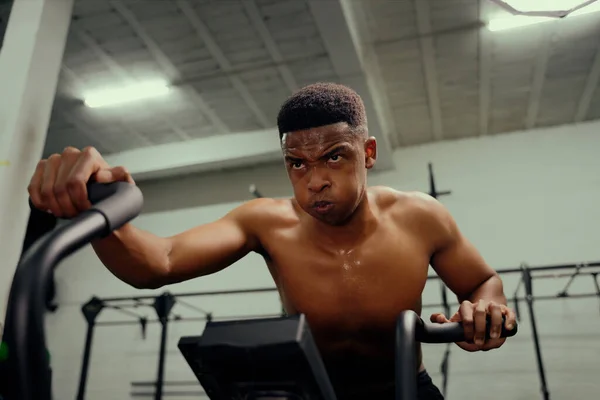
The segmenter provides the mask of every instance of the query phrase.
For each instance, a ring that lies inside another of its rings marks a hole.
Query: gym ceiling
[[[70,145],[81,147],[92,144],[112,160],[126,164],[133,156],[177,159],[188,143],[204,153],[230,149],[217,163],[202,154],[170,165],[170,173],[237,166],[280,160],[277,151],[276,114],[282,101],[301,86],[318,81],[335,81],[350,85],[362,95],[368,109],[370,130],[380,141],[381,169],[391,166],[391,149],[437,141],[489,135],[592,120],[600,117],[600,92],[597,81],[600,74],[600,12],[504,31],[489,31],[486,22],[511,15],[490,0],[366,1],[337,0],[325,1],[287,0],[183,0],[163,1],[117,0],[76,0],[48,134],[46,155]],[[89,108],[83,101],[87,93],[103,88],[121,87],[145,81],[164,81],[171,87],[168,95],[106,108]],[[4,26],[8,7],[0,3]],[[162,175],[155,167],[149,177]],[[250,149],[255,142],[266,150]]]

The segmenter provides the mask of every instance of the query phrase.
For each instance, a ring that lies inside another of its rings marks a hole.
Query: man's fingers
[[[505,311],[505,326],[507,330],[513,330],[516,324],[516,316],[515,312],[511,309],[507,307]]]
[[[451,315],[453,316],[449,319],[449,322],[460,322],[461,320],[461,316],[459,312],[454,313],[456,314]]]
[[[501,347],[505,342],[507,338],[503,338],[499,339],[491,339],[487,341],[484,345],[480,346],[479,345],[479,350],[482,351],[487,351]]]
[[[479,300],[476,304],[473,315],[474,323],[474,343],[478,345],[483,345],[485,341],[486,327],[487,308],[487,304],[484,300]]]
[[[133,184],[134,182],[129,172],[125,167],[121,166],[120,166],[115,167],[110,169],[114,181],[127,182]]]
[[[94,175],[94,180],[99,183],[111,183],[115,181],[113,177],[113,172],[109,169],[102,169],[97,171]]]
[[[61,163],[60,155],[56,154],[52,154],[47,160],[44,171],[40,189],[41,201],[45,209],[48,210],[57,217],[62,217],[61,208],[55,197],[54,190],[54,185],[56,180],[56,176]]]
[[[502,346],[506,339],[500,337],[503,324],[503,316],[506,320],[505,327],[509,330],[513,329],[516,325],[516,316],[513,310],[504,305],[490,301],[481,300],[474,304],[467,301],[462,302],[458,311],[450,320],[451,323],[457,317],[462,320],[462,324],[465,335],[465,341],[456,344],[467,351],[487,351]],[[486,333],[489,320],[489,338],[486,338]]]
[[[500,336],[503,320],[503,306],[493,302],[488,303],[488,308],[487,312],[490,316],[490,339],[498,339]]]
[[[61,156],[61,162],[57,172],[56,180],[54,186],[54,194],[57,201],[61,208],[63,216],[69,218],[75,216],[77,213],[77,209],[70,195],[68,186],[71,169],[75,163],[80,151],[72,147],[67,147],[63,152]]]
[[[460,306],[458,313],[462,322],[465,338],[467,342],[473,341],[474,331],[474,322],[473,318],[474,308],[474,304],[468,301],[463,301]]]
[[[434,323],[444,323],[449,322],[449,321],[446,316],[442,313],[435,313],[430,316],[430,321]]]
[[[28,186],[28,192],[33,206],[41,210],[46,211],[47,207],[45,207],[41,194],[41,188],[46,164],[47,160],[43,159],[38,162],[37,166],[33,176]]]
[[[92,175],[96,174],[102,168],[108,168],[108,166],[95,149],[91,147],[87,147],[81,152],[75,165],[72,169],[68,181],[68,189],[72,200],[80,212],[88,209],[91,205],[88,199],[87,187],[87,183]]]

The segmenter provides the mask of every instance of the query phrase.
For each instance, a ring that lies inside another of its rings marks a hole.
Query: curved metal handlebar
[[[122,182],[108,184],[88,183],[88,194],[92,207],[57,229],[44,235],[27,250],[21,259],[14,276],[10,292],[3,340],[7,343],[9,353],[7,373],[12,376],[3,377],[14,389],[6,400],[47,400],[51,398],[49,361],[46,349],[44,322],[44,300],[46,296],[46,283],[54,267],[63,259],[88,244],[93,240],[107,235],[136,217],[142,209],[143,195],[137,186]]]
[[[396,331],[396,371],[395,400],[417,400],[416,374],[418,367],[417,342],[430,343],[449,343],[465,341],[464,329],[460,322],[440,324],[426,323],[413,311],[405,311],[397,318]],[[515,336],[518,330],[517,325],[510,331],[505,329],[504,324],[504,317],[500,338]],[[486,330],[486,337],[489,337],[490,321],[489,315]]]

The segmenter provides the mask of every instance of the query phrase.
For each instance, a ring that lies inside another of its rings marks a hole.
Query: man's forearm
[[[492,301],[499,304],[507,305],[507,300],[503,290],[503,284],[501,278],[496,273],[484,282],[471,294],[467,300],[474,303],[480,300]]]
[[[137,228],[130,224],[126,225],[105,238],[93,242],[92,246],[102,263],[117,277],[123,281],[137,288],[156,288],[161,286],[166,282],[169,268],[169,254],[170,250],[168,240]]]

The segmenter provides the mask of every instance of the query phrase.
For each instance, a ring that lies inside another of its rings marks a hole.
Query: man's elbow
[[[173,245],[172,241],[168,241],[168,244],[162,253],[159,263],[155,264],[155,266],[149,270],[150,273],[144,279],[139,282],[136,282],[137,286],[133,286],[139,289],[158,289],[171,283],[171,275],[173,260],[172,261]]]
[[[149,279],[145,280],[134,280],[127,282],[130,286],[136,289],[141,290],[149,290],[158,289],[166,285],[166,284],[167,283],[157,279]]]
[[[161,266],[149,269],[146,274],[139,274],[133,278],[126,281],[126,283],[136,289],[142,290],[146,289],[147,290],[158,289],[167,285],[170,283],[170,267],[168,263],[161,265]]]

